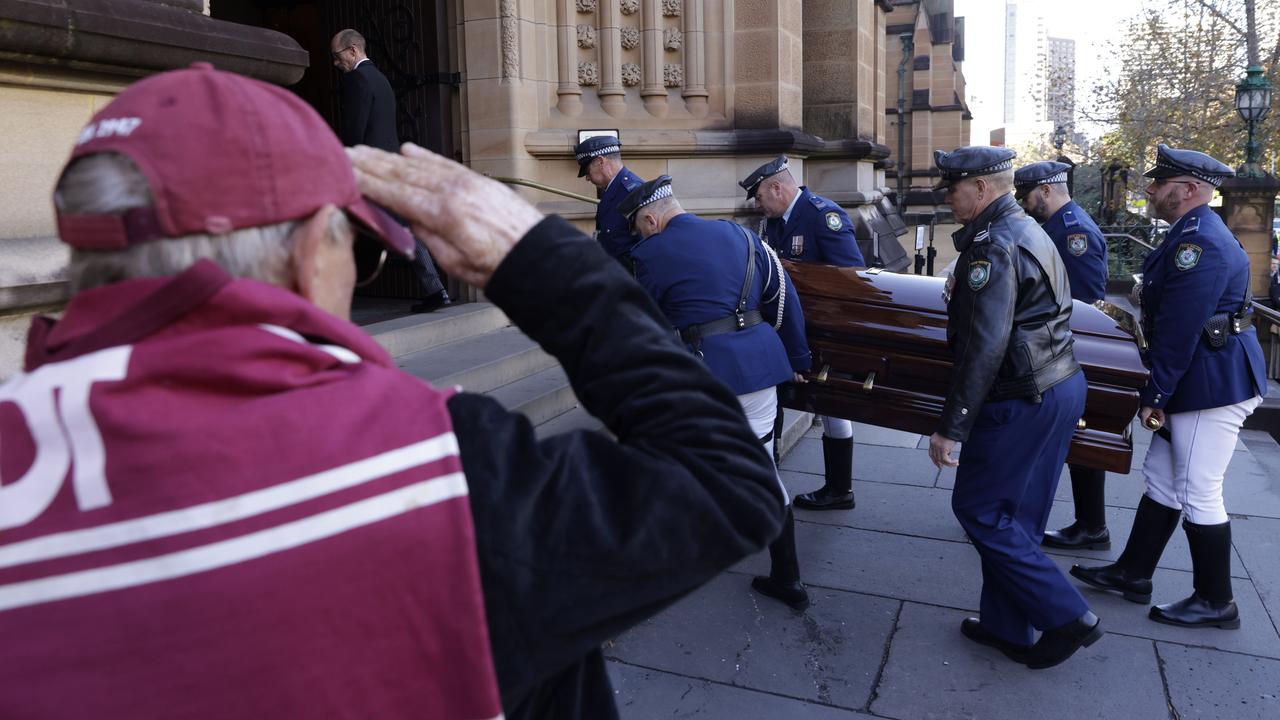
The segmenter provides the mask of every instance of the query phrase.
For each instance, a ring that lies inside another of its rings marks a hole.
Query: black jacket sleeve
[[[358,71],[354,70],[343,74],[340,81],[341,88],[341,108],[340,137],[344,146],[355,146],[363,143],[365,139],[365,131],[368,124],[373,102],[373,92],[366,78]]]
[[[601,643],[652,614],[776,537],[783,517],[782,497],[772,464],[748,426],[735,396],[675,341],[650,297],[598,245],[554,216],[530,230],[495,273],[485,293],[519,327],[561,362],[582,404],[618,438],[582,431],[537,440],[529,421],[483,396],[461,394],[448,401],[469,485],[492,648],[504,704],[509,711],[542,682],[591,656]]]
[[[948,333],[954,361],[952,380],[941,416],[938,433],[953,440],[966,441],[1005,357],[1012,328],[1017,292],[1017,273],[1008,250],[991,242],[973,244],[961,257],[956,266],[956,280],[948,307]]]

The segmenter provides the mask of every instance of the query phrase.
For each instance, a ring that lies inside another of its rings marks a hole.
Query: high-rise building
[[[1054,123],[1055,128],[1061,126],[1071,131],[1074,126],[1075,56],[1075,41],[1071,39],[1049,37],[1048,42],[1049,48],[1047,60],[1046,119]]]
[[[991,143],[1014,145],[1038,140],[1050,135],[1059,125],[1071,132],[1074,122],[1075,41],[1071,39],[1050,37],[1044,17],[1035,3],[1024,0],[1006,0],[1005,6],[1003,116],[1005,127],[991,131]]]

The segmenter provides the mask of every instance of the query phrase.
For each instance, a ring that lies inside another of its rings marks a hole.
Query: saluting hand
[[[503,184],[485,177],[461,165],[411,143],[404,143],[401,155],[363,146],[348,149],[361,192],[369,198],[403,217],[415,235],[427,246],[436,262],[448,272],[476,287],[483,288],[498,266],[516,244],[544,216],[529,203]]]

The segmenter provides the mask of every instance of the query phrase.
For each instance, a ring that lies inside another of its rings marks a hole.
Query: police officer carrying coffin
[[[1151,442],[1143,467],[1145,487],[1125,549],[1115,564],[1090,568],[1074,566],[1070,574],[1094,586],[1121,592],[1127,600],[1142,603],[1150,602],[1154,569],[1181,516],[1193,564],[1193,594],[1180,601],[1150,608],[1150,619],[1174,625],[1237,628],[1240,623],[1230,579],[1231,531],[1222,496],[1223,477],[1244,419],[1260,404],[1265,385],[1263,354],[1249,316],[1249,258],[1229,229],[1208,204],[1221,180],[1234,174],[1228,166],[1203,153],[1160,146],[1147,191],[1152,214],[1172,224],[1165,241],[1144,260],[1141,300],[1151,376],[1141,394],[1140,420],[1162,425]]]
[[[781,156],[760,167],[738,184],[746,190],[748,199],[754,199],[767,219],[763,237],[781,258],[794,261],[820,263],[843,267],[864,266],[865,262],[857,244],[849,217],[840,206],[798,185],[789,170],[786,156]],[[816,510],[852,509],[856,504],[852,487],[852,460],[853,450],[852,423],[844,419],[822,416],[825,483],[819,490],[795,496],[795,507]]]
[[[1052,161],[1031,163],[1015,172],[1015,196],[1027,214],[1042,224],[1042,228],[1053,241],[1066,268],[1072,298],[1087,303],[1104,299],[1107,273],[1106,246],[1102,233],[1094,221],[1070,196],[1067,186],[1069,164]],[[1106,526],[1104,484],[1106,471],[1077,465],[1069,465],[1076,519],[1072,524],[1060,530],[1046,532],[1043,541],[1044,546],[1056,548],[1110,550],[1110,535]]]
[[[596,239],[611,256],[627,265],[626,254],[637,237],[633,235],[626,221],[617,210],[620,202],[644,182],[622,164],[620,139],[612,136],[592,136],[575,145],[574,151],[579,167],[578,177],[585,177],[604,194],[597,205],[596,220]]]
[[[705,220],[685,212],[673,194],[670,177],[665,175],[642,185],[625,198],[618,209],[641,237],[630,252],[637,280],[655,300],[689,349],[703,359],[708,369],[737,395],[753,431],[767,450],[772,450],[772,426],[777,402],[776,385],[791,380],[803,381],[799,373],[810,367],[810,355],[804,335],[804,322],[799,300],[777,258],[753,233],[732,222]],[[770,545],[771,576],[754,578],[751,587],[764,594],[781,600],[797,610],[808,606],[808,595],[800,581],[792,514],[788,503],[782,535]]]
[[[1086,382],[1073,354],[1069,321],[1072,307],[1066,271],[1048,236],[1020,209],[1012,196],[1014,152],[1003,148],[963,147],[951,153],[934,151],[947,202],[963,227],[952,236],[958,253],[957,278],[948,281],[948,341],[954,355],[954,373],[937,432],[930,437],[930,458],[940,467],[958,465],[952,508],[982,559],[981,617],[963,620],[961,632],[975,642],[997,648],[1011,658],[1035,668],[1052,667],[1101,637],[1100,623],[1076,589],[1039,546],[1071,435],[1084,409]],[[950,455],[958,441],[964,444],[958,463]],[[1032,646],[1034,629],[1044,631]]]

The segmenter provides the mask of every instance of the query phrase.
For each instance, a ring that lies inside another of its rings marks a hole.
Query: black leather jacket
[[[1078,372],[1069,325],[1072,303],[1065,267],[1050,238],[1019,207],[1010,193],[994,201],[977,218],[952,235],[960,255],[956,265],[954,286],[948,305],[948,339],[955,362],[949,395],[944,405],[938,433],[961,443],[966,440],[985,401],[1024,398],[1039,402],[1042,392]]]

